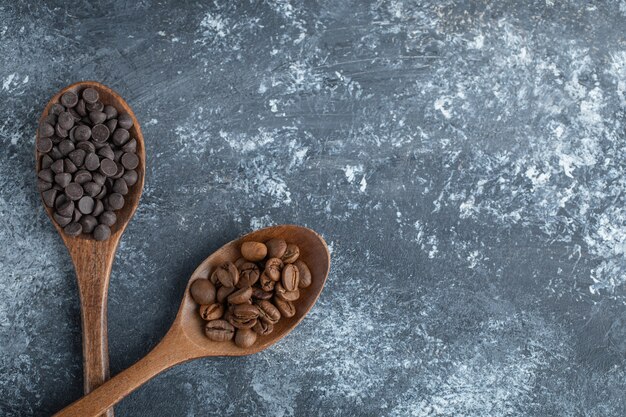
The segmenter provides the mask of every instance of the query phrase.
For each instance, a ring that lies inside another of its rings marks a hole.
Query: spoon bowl
[[[70,254],[75,268],[80,298],[81,310],[83,357],[84,391],[88,393],[109,378],[107,328],[107,293],[112,264],[121,236],[137,208],[144,184],[145,166],[145,150],[144,141],[140,126],[130,106],[114,91],[98,82],[84,81],[67,86],[54,95],[43,110],[39,123],[43,122],[53,104],[58,103],[62,95],[69,91],[79,94],[83,89],[90,87],[98,91],[100,101],[106,105],[112,105],[121,113],[127,113],[134,123],[129,132],[137,141],[136,153],[140,162],[136,169],[138,177],[136,183],[130,187],[125,199],[124,207],[116,212],[117,221],[111,228],[111,237],[104,241],[97,241],[89,236],[81,235],[76,237],[68,236],[52,217],[54,211],[44,204],[45,210],[62,239]],[[40,170],[41,155],[35,147],[36,172]],[[110,409],[105,415],[112,417],[113,413]]]
[[[269,347],[284,337],[300,323],[311,309],[319,297],[326,281],[330,267],[330,255],[324,239],[312,230],[307,228],[293,225],[280,225],[255,231],[225,245],[205,259],[194,271],[185,290],[181,304],[174,322],[160,343],[147,355],[132,366],[114,377],[92,392],[55,414],[56,417],[86,417],[99,415],[103,411],[109,408],[157,374],[173,366],[196,358],[218,356],[244,356],[259,352]],[[265,241],[272,238],[282,238],[291,243],[295,243],[300,248],[300,257],[310,269],[312,282],[310,286],[302,290],[300,298],[294,302],[296,313],[292,318],[281,318],[271,334],[259,337],[253,346],[245,348],[237,347],[233,341],[217,342],[208,339],[204,333],[204,322],[198,314],[198,306],[189,295],[189,287],[195,279],[206,278],[219,265],[227,261],[233,261],[240,256],[239,248],[244,241]]]

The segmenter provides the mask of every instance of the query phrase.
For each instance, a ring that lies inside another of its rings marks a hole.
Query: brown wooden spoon
[[[132,366],[115,376],[95,390],[59,412],[55,417],[85,417],[96,416],[106,409],[111,407],[144,383],[159,373],[173,366],[196,358],[216,356],[241,356],[248,355],[264,350],[281,339],[297,326],[310,310],[318,298],[326,281],[330,266],[330,255],[326,244],[322,237],[309,228],[292,225],[282,225],[258,230],[228,243],[204,260],[193,273],[186,288],[179,310],[172,326],[158,345],[148,354]],[[250,348],[238,348],[232,341],[216,342],[209,340],[204,333],[204,323],[198,312],[198,307],[189,294],[189,287],[194,280],[207,277],[218,266],[226,261],[233,261],[240,256],[239,249],[244,241],[264,241],[279,237],[300,247],[300,258],[309,266],[313,283],[307,288],[300,291],[301,297],[295,302],[296,314],[290,318],[281,318],[271,334],[259,337]]]
[[[61,95],[68,91],[78,93],[88,87],[96,89],[102,102],[114,106],[121,113],[127,113],[132,119],[133,125],[129,132],[137,141],[137,155],[140,161],[137,169],[138,179],[125,197],[124,207],[116,212],[117,221],[111,228],[111,237],[105,241],[98,241],[84,235],[76,237],[68,236],[64,231],[52,218],[53,210],[44,205],[47,213],[68,249],[76,271],[81,307],[84,386],[85,393],[89,393],[109,378],[107,327],[107,297],[109,280],[115,253],[122,234],[137,208],[144,184],[145,164],[145,148],[140,126],[131,108],[116,92],[98,82],[86,81],[76,83],[66,87],[53,96],[46,106],[40,118],[41,123],[54,103],[58,103]],[[40,153],[36,151],[36,171],[40,169]],[[109,417],[113,417],[112,409],[105,414]]]

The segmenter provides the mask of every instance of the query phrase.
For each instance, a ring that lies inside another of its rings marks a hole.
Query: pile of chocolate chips
[[[226,262],[218,266],[208,279],[199,278],[191,284],[190,293],[194,301],[199,304],[199,314],[206,323],[204,327],[206,336],[213,341],[223,341],[234,340],[236,345],[243,348],[248,347],[256,342],[258,336],[269,335],[282,317],[290,318],[296,314],[295,301],[299,299],[301,290],[311,285],[311,273],[307,265],[299,258],[300,252],[298,246],[276,237],[264,243],[258,242],[244,242],[240,249],[242,257],[233,262]]]
[[[115,107],[101,103],[98,91],[92,88],[85,88],[80,95],[68,91],[60,97],[60,102],[52,105],[47,115],[39,127],[36,146],[41,161],[37,185],[46,206],[52,208],[54,220],[62,227],[67,235],[76,236],[81,234],[92,235],[97,240],[107,240],[111,234],[111,227],[118,221],[115,212],[124,206],[124,197],[138,180],[137,168],[139,164],[136,139],[130,137],[129,131],[133,125],[133,119],[127,114],[119,114]]]

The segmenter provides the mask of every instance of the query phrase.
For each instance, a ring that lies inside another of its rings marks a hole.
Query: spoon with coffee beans
[[[118,402],[157,374],[178,364],[201,357],[250,355],[266,349],[284,337],[300,323],[316,302],[324,286],[330,267],[330,255],[325,240],[311,229],[293,225],[281,225],[258,230],[226,244],[203,261],[193,273],[188,283],[174,323],[159,344],[143,358],[90,393],[57,413],[55,417],[89,417],[98,415]]]
[[[88,393],[109,378],[106,313],[108,284],[115,252],[122,234],[137,208],[144,182],[145,164],[144,142],[140,127],[130,107],[117,93],[100,83],[88,81],[76,83],[62,89],[47,104],[40,118],[36,138],[35,156],[38,187],[47,213],[69,251],[75,268],[80,296],[83,342],[84,391]],[[114,414],[110,409],[106,415],[110,417]]]

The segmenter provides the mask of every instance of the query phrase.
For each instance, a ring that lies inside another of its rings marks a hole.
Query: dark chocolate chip
[[[67,155],[75,149],[75,145],[72,141],[68,139],[64,139],[58,144],[59,149],[63,155]]]
[[[62,95],[60,100],[62,105],[66,107],[73,107],[77,104],[78,100],[78,96],[74,93],[69,91]]]
[[[92,88],[86,88],[82,93],[82,97],[86,103],[96,103],[99,99],[99,95],[98,91]]]
[[[100,164],[100,172],[104,175],[108,177],[110,177],[116,174],[118,169],[116,163],[111,159],[103,159]]]
[[[63,172],[64,167],[64,163],[62,159],[58,159],[60,160],[55,161],[51,164],[50,168],[55,174],[59,174]]]
[[[100,225],[96,226],[93,232],[93,235],[96,240],[101,241],[107,240],[111,235],[111,231],[109,227],[107,225],[103,224],[98,224]]]
[[[57,160],[63,158],[63,155],[59,150],[57,146],[53,146],[53,147],[48,154],[52,159]]]
[[[138,176],[137,172],[134,170],[126,170],[123,176],[123,178],[129,187],[133,185],[137,182]]]
[[[67,235],[72,236],[77,236],[81,234],[82,232],[82,226],[79,222],[73,222],[64,227],[64,231]]]
[[[118,118],[118,123],[120,127],[127,130],[131,128],[133,125],[133,121],[129,114],[123,113],[125,114],[121,114]]]
[[[87,114],[87,113],[84,100],[82,99],[80,99],[77,104],[75,108],[76,112],[82,117],[86,116]]]
[[[114,144],[118,146],[122,146],[123,145],[128,141],[130,136],[128,130],[122,128],[118,128],[113,132],[112,139]]]
[[[53,126],[57,124],[58,120],[58,119],[57,115],[53,114],[49,114],[44,120],[47,124],[48,123]]]
[[[94,172],[92,175],[93,179],[93,181],[97,184],[101,186],[105,184],[106,178],[107,177],[98,172]]]
[[[122,177],[125,171],[125,170],[122,164],[118,162],[115,162],[117,167],[117,171],[115,175],[111,176],[112,179],[118,179]]]
[[[127,169],[136,169],[139,163],[139,160],[136,154],[132,153],[126,153],[122,156],[121,161],[122,165]]]
[[[56,207],[57,211],[58,214],[65,217],[71,217],[73,214],[75,206],[74,202],[70,200],[68,200]]]
[[[124,198],[121,194],[114,192],[108,196],[108,200],[107,200],[109,205],[112,210],[118,210],[124,207]]]
[[[116,129],[118,121],[116,120],[118,119],[109,119],[105,124],[109,130],[111,132],[112,132]]]
[[[99,223],[104,224],[108,226],[112,226],[117,221],[117,217],[113,211],[105,211],[98,217]]]
[[[82,120],[82,116],[78,114],[78,113],[74,108],[70,108],[67,112],[71,114],[73,118],[75,123],[77,123]]]
[[[55,175],[54,180],[55,183],[64,188],[71,182],[72,176],[70,173],[60,173]]]
[[[114,161],[119,162],[121,157],[124,153],[124,151],[118,149],[114,151]]]
[[[91,214],[93,211],[95,204],[94,200],[92,197],[88,196],[83,196],[78,202],[78,208],[82,214]]]
[[[70,223],[72,219],[71,217],[66,217],[62,216],[57,213],[54,213],[53,216],[54,220],[62,227],[63,227]]]
[[[47,155],[43,155],[41,159],[41,164],[40,162],[41,168],[45,169],[50,168],[54,161],[53,162],[52,158]]]
[[[64,106],[58,103],[54,103],[51,107],[48,113],[50,115],[57,115],[66,110]]]
[[[54,189],[50,189],[42,192],[42,197],[44,202],[46,206],[50,208],[54,206],[54,202],[56,198],[58,191]]]
[[[101,186],[96,183],[92,181],[91,181],[84,184],[83,183],[83,188],[86,194],[92,197],[94,197],[99,194],[101,190]]]
[[[97,155],[98,155],[105,158],[113,160],[114,158],[114,153],[110,146],[107,144],[101,148],[97,151]]]
[[[63,129],[57,122],[57,125],[55,127],[55,134],[60,137],[63,138],[67,138],[69,134],[69,132],[65,129]]]
[[[72,200],[79,200],[83,195],[83,189],[81,185],[77,183],[73,182],[72,182],[65,187],[65,193],[68,198]]]
[[[76,148],[85,150],[88,153],[95,153],[96,150],[94,144],[89,141],[81,141],[83,142],[79,142],[76,144]]]
[[[74,174],[74,178],[73,181],[81,185],[91,181],[92,179],[92,175],[89,171],[85,170],[79,170]]]
[[[94,197],[98,200],[102,200],[107,195],[108,191],[106,187],[102,187],[100,193]]]
[[[90,138],[92,134],[92,130],[86,125],[79,125],[78,127],[77,125],[74,135],[76,140],[79,141],[85,141],[89,139]]]
[[[76,149],[71,152],[70,152],[68,156],[74,164],[78,167],[83,165],[86,157],[86,152],[82,149]]]
[[[68,158],[64,159],[64,172],[72,174],[76,172],[78,170],[75,164]]]
[[[100,124],[106,121],[106,115],[104,112],[98,111],[92,111],[88,114],[90,119],[94,125],[99,124]]]
[[[83,233],[88,233],[86,234],[92,233],[93,229],[94,230],[98,223],[96,218],[92,215],[85,215],[80,218],[80,223],[83,229]]]
[[[47,153],[51,151],[53,147],[53,143],[51,139],[48,137],[40,137],[37,139],[36,146],[38,151],[42,153]]]
[[[86,168],[90,171],[94,171],[98,169],[100,165],[100,160],[98,156],[94,153],[90,153],[86,155],[84,163],[85,168]]]
[[[82,216],[82,214],[79,210],[75,209],[73,215],[73,222],[78,222]]]
[[[104,106],[102,102],[98,101],[94,103],[86,103],[86,108],[89,112],[96,111],[100,112],[103,110]]]
[[[96,200],[94,209],[92,213],[92,215],[96,217],[103,213],[104,212],[104,208],[103,204],[101,200]]]
[[[96,124],[91,130],[92,138],[93,136],[94,141],[99,142],[105,142],[109,137],[110,133],[108,127],[102,124]]]
[[[113,191],[122,195],[126,195],[128,192],[128,187],[126,181],[121,178],[116,180],[112,188]]]
[[[53,182],[54,174],[52,170],[50,169],[41,169],[37,174],[38,178],[48,182]]]
[[[72,115],[68,112],[62,112],[58,117],[58,126],[59,126],[65,130],[70,130],[73,126],[75,121]]]
[[[103,110],[107,117],[107,120],[109,120],[117,117],[118,115],[117,109],[113,106],[109,105],[105,105],[104,110]]]
[[[44,137],[48,137],[52,136],[55,132],[55,131],[54,127],[50,124],[46,122],[43,122],[39,127],[39,136],[43,138]]]
[[[48,190],[52,188],[52,184],[43,180],[39,179],[37,179],[37,188],[40,192]]]

